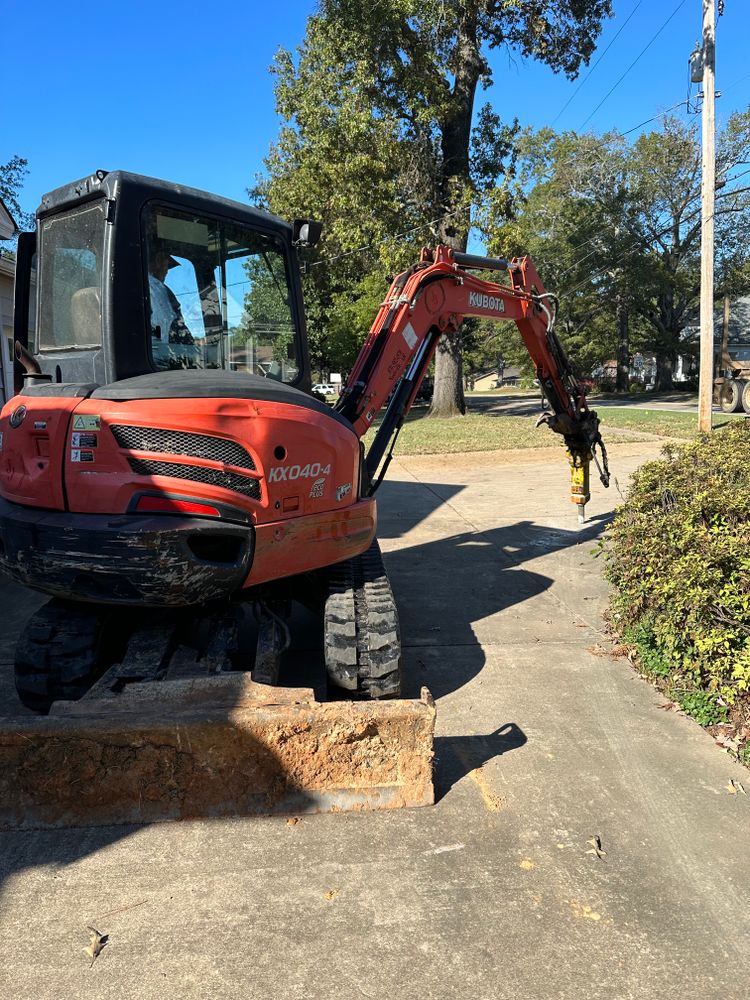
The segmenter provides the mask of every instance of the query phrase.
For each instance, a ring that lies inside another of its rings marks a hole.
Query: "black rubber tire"
[[[28,708],[45,715],[55,700],[79,700],[113,660],[114,637],[110,629],[111,612],[94,605],[71,604],[54,598],[36,612],[29,620],[18,641],[15,656],[15,684],[20,701]]]
[[[369,549],[360,556],[331,568],[330,591],[326,602],[324,628],[326,665],[330,686],[340,694],[364,700],[380,700],[400,697],[402,682],[400,634],[397,610],[377,541],[373,541]]]
[[[736,379],[726,379],[722,384],[720,390],[720,406],[723,413],[733,413],[740,412],[742,408],[743,390],[747,384],[745,381]]]
[[[745,381],[742,393],[742,408],[746,414],[750,414],[750,381]]]

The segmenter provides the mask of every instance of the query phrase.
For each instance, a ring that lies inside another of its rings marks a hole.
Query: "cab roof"
[[[139,194],[142,201],[154,200],[177,201],[181,204],[253,224],[260,223],[266,227],[271,223],[276,228],[291,232],[290,224],[266,211],[198,189],[172,182],[119,170],[113,171],[97,170],[95,173],[57,188],[43,196],[36,214],[38,218],[98,197],[115,200],[126,188],[130,194]]]

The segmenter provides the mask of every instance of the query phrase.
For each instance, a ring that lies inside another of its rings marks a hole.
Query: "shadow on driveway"
[[[400,611],[402,642],[407,652],[406,697],[418,697],[420,687],[425,683],[437,698],[458,690],[481,671],[486,659],[472,624],[541,595],[554,582],[548,576],[526,569],[523,564],[543,553],[587,542],[600,535],[605,518],[576,531],[554,530],[527,520],[480,532],[466,531],[444,537],[437,536],[414,546],[399,548],[385,555]],[[27,868],[43,865],[66,866],[140,829],[133,826],[0,833],[0,882]],[[444,796],[461,778],[496,757],[525,744],[526,736],[516,724],[507,722],[490,734],[441,737],[436,738],[435,786],[438,799]],[[464,488],[455,484],[390,483],[385,500],[384,537],[398,537]],[[39,596],[4,582],[1,592],[7,612],[0,629],[0,641],[4,643],[3,693],[7,696],[12,689],[12,663],[8,653],[20,625],[39,600]],[[436,671],[427,677],[419,670],[418,648],[447,649],[462,646],[461,657],[443,657]]]

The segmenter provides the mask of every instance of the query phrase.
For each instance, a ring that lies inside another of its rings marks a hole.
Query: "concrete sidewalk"
[[[567,469],[560,450],[511,456],[435,456],[395,460],[380,496],[380,537],[401,610],[408,695],[427,683],[438,701],[437,806],[400,812],[214,822],[0,835],[0,997],[14,1000],[196,998],[470,998],[474,1000],[573,998],[744,998],[750,996],[749,796],[728,793],[730,777],[750,786],[749,776],[689,720],[658,708],[662,699],[623,662],[597,655],[607,591],[591,551],[619,495],[596,486],[588,523],[580,530],[567,496]],[[10,697],[11,636],[34,597],[4,584],[0,595],[5,611],[1,696]],[[658,448],[640,444],[613,447],[611,467],[623,489],[629,473]],[[110,935],[108,944],[92,968],[82,950],[88,942],[87,923]],[[599,859],[588,841],[598,835],[605,855]]]

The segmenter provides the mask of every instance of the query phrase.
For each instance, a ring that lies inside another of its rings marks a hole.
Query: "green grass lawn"
[[[466,413],[464,417],[426,419],[426,409],[418,413],[412,411],[400,433],[396,447],[396,453],[404,455],[453,453],[547,447],[554,445],[560,438],[545,427],[534,428],[534,418]],[[364,440],[368,447],[374,433],[372,428]]]
[[[674,412],[663,410],[641,410],[628,407],[603,407],[598,410],[603,432],[609,427],[635,432],[643,432],[663,437],[671,437],[689,440],[697,435],[697,414]],[[733,419],[744,419],[744,414],[728,415],[714,414],[713,425],[716,430]],[[594,401],[593,408],[597,408]]]
[[[548,447],[563,443],[562,439],[544,426],[535,428],[535,417],[494,414],[467,413],[464,417],[426,419],[427,407],[413,409],[400,434],[395,452],[402,455],[437,454]],[[600,411],[604,443],[633,442],[652,439],[652,435],[685,439],[693,437],[697,434],[697,416],[691,414],[609,407]],[[718,428],[732,418],[714,414],[714,426]],[[369,446],[375,432],[372,428],[365,438],[365,446]],[[608,427],[618,431],[607,438]]]

